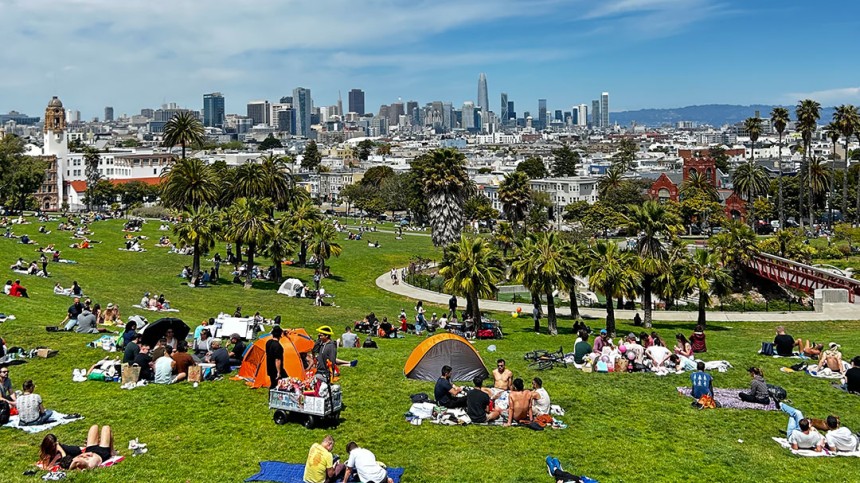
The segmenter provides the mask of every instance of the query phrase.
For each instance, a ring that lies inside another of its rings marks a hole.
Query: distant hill
[[[611,112],[609,121],[613,124],[617,123],[622,126],[630,126],[633,121],[638,125],[657,127],[665,125],[675,125],[680,121],[693,121],[702,124],[707,124],[717,127],[727,124],[734,124],[754,115],[757,110],[762,118],[768,118],[774,105],[752,105],[746,106],[738,105],[711,104],[663,109],[646,109],[631,111]],[[827,107],[822,109],[821,124],[825,124],[831,120],[834,108]],[[788,109],[794,119],[794,106],[782,106]]]

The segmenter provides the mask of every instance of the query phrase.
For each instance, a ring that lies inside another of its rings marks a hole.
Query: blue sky
[[[200,110],[204,92],[224,92],[228,113],[244,113],[247,101],[261,99],[277,100],[297,86],[311,88],[315,105],[330,105],[352,88],[365,89],[368,111],[397,100],[450,101],[456,106],[476,98],[478,73],[487,73],[492,109],[498,111],[499,92],[507,92],[518,113],[537,110],[537,98],[547,98],[549,109],[562,109],[597,98],[603,90],[611,93],[611,111],[715,103],[748,104],[791,104],[808,95],[826,106],[844,103],[860,104],[860,66],[856,62],[856,31],[860,3],[846,0],[792,1],[760,0],[377,0],[257,0],[251,3],[222,0],[0,0],[0,27],[4,48],[0,50],[0,113],[13,109],[40,116],[51,95],[59,95],[67,107],[80,110],[85,118],[103,115],[103,106],[112,105],[118,115],[169,102]]]

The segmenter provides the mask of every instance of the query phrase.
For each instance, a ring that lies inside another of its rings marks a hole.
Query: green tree
[[[684,266],[681,281],[684,291],[688,294],[698,293],[698,324],[706,325],[706,307],[710,304],[711,296],[716,295],[720,296],[729,292],[730,278],[728,274],[721,266],[715,254],[698,248]]]
[[[641,275],[634,266],[633,254],[629,252],[622,252],[614,241],[602,240],[593,244],[589,247],[585,269],[591,289],[604,295],[606,299],[606,330],[614,337],[616,325],[613,299],[618,298],[631,293],[639,283]]]
[[[286,217],[289,221],[289,226],[291,226],[296,235],[300,247],[299,256],[299,262],[304,266],[306,265],[308,244],[311,237],[314,225],[323,219],[322,214],[317,207],[309,200],[304,200],[288,213]]]
[[[230,224],[225,228],[229,238],[237,242],[237,252],[240,251],[239,242],[247,247],[246,279],[243,287],[247,289],[252,288],[254,261],[258,247],[267,245],[271,239],[274,229],[274,221],[270,216],[272,209],[272,203],[268,198],[258,199],[241,197],[235,200],[229,209],[230,214],[229,218]]]
[[[123,148],[133,148],[140,147],[141,145],[140,141],[138,139],[134,138],[124,139],[119,145]]]
[[[735,221],[730,221],[725,226],[724,231],[710,238],[709,245],[713,248],[721,263],[724,267],[732,271],[736,280],[746,281],[745,268],[759,251],[756,242],[756,238],[752,229],[746,225]]]
[[[809,187],[810,201],[810,212],[811,220],[815,221],[814,198],[828,192],[831,188],[831,171],[828,167],[825,159],[817,156],[811,156],[808,160],[804,176],[805,184]]]
[[[459,241],[446,246],[443,251],[443,256],[440,266],[439,272],[445,279],[443,289],[447,292],[466,297],[469,311],[468,315],[475,321],[480,321],[481,314],[478,300],[483,297],[488,298],[493,297],[497,291],[497,284],[501,277],[504,265],[497,252],[486,238],[461,235]]]
[[[374,142],[369,139],[364,139],[358,143],[357,148],[357,156],[360,161],[367,161],[373,151],[374,146]]]
[[[856,106],[843,104],[837,107],[833,114],[833,122],[831,123],[835,129],[839,131],[844,140],[846,157],[848,157],[848,147],[851,137],[856,133],[860,138],[860,133],[854,131],[860,126],[860,115]],[[847,217],[848,181],[848,172],[849,164],[847,159],[843,176],[841,212],[843,217]],[[858,207],[860,207],[860,191],[858,191]],[[835,151],[835,141],[834,139],[834,153]],[[857,215],[860,216],[860,210]]]
[[[598,180],[598,193],[600,199],[604,200],[613,192],[619,189],[622,185],[624,172],[618,167],[612,166],[607,171],[605,175]]]
[[[93,185],[88,187],[83,201],[92,209],[100,211],[106,206],[108,206],[114,203],[119,192],[117,188],[109,181],[105,179],[100,179]]]
[[[149,185],[138,180],[133,180],[122,185],[119,190],[122,203],[126,208],[136,204],[155,201],[158,195],[158,187]]]
[[[201,254],[214,246],[220,226],[217,215],[207,206],[189,207],[181,213],[180,221],[173,225],[173,230],[181,242],[193,247],[192,273],[194,278],[200,277],[200,260]]]
[[[296,252],[296,234],[293,229],[289,224],[289,219],[286,216],[274,224],[270,238],[263,248],[263,254],[271,258],[275,272],[276,281],[279,283],[283,280],[283,271],[282,267],[285,260],[293,256]]]
[[[580,162],[580,156],[578,152],[573,150],[569,145],[565,144],[564,145],[551,151],[553,156],[552,175],[555,177],[563,177],[576,176],[576,172],[577,166]]]
[[[716,167],[722,171],[727,173],[729,171],[729,167],[728,163],[729,157],[727,153],[725,148],[721,145],[710,146],[708,152],[709,152],[709,156],[714,162]]]
[[[169,166],[162,172],[160,185],[161,191],[161,200],[163,205],[169,208],[180,210],[187,206],[198,208],[205,205],[211,206],[215,204],[219,190],[219,182],[214,171],[200,159],[187,159],[183,158]]]
[[[700,196],[711,201],[719,201],[719,195],[714,185],[708,177],[701,173],[695,172],[689,174],[687,180],[683,181],[680,188],[680,195],[682,199],[687,198]]]
[[[163,143],[165,147],[172,148],[177,145],[181,145],[181,159],[186,159],[186,147],[202,144],[204,140],[204,129],[200,121],[189,111],[184,111],[175,115],[165,124],[164,129]]]
[[[87,204],[88,210],[92,210],[93,201],[95,198],[95,190],[99,180],[103,177],[98,169],[100,161],[100,154],[98,150],[92,147],[85,147],[84,152],[83,161],[85,169],[86,185],[86,191],[85,196],[87,200]]]
[[[837,144],[841,134],[838,125],[834,122],[830,122],[825,128],[825,135],[831,140],[833,147],[831,158],[829,173],[830,176],[829,185],[835,190],[834,178],[835,168],[835,162],[838,157],[836,150]],[[827,206],[829,210],[828,223],[828,227],[832,229],[833,221],[833,207],[835,200],[834,192],[828,192],[827,197]],[[843,195],[843,207],[845,204],[845,195],[847,195],[847,176],[842,176],[845,182],[844,187],[846,192]],[[846,171],[849,163],[846,159]],[[843,210],[843,217],[845,213]]]
[[[532,191],[529,185],[529,178],[524,172],[516,171],[505,176],[499,186],[498,193],[498,198],[501,203],[505,217],[511,224],[515,232],[518,230],[519,223],[524,220],[532,201]]]
[[[548,330],[550,335],[558,335],[554,296],[555,289],[560,286],[560,282],[565,273],[572,271],[567,265],[569,261],[563,240],[558,232],[552,231],[526,236],[519,245],[512,266],[513,277],[532,293],[545,296],[547,303],[547,314]],[[535,320],[535,332],[540,332],[539,320]]]
[[[472,186],[465,168],[465,158],[463,154],[454,149],[435,149],[414,159],[411,165],[413,171],[422,184],[426,198],[431,227],[431,237],[435,246],[446,246],[456,241],[463,226],[463,204]]]
[[[788,109],[781,107],[774,107],[771,112],[771,124],[778,134],[779,138],[779,169],[778,184],[779,188],[778,193],[778,205],[780,229],[785,228],[785,212],[783,198],[783,161],[782,157],[783,137],[787,126],[790,121],[790,115]]]
[[[313,224],[309,241],[309,248],[316,258],[319,264],[320,273],[325,274],[326,260],[332,257],[339,257],[343,250],[342,246],[337,242],[338,234],[333,225],[325,220],[319,220]]]
[[[549,227],[550,211],[553,207],[553,203],[548,193],[543,192],[531,191],[531,201],[529,207],[528,213],[525,219],[525,227],[532,231],[541,231],[545,230]]]
[[[292,161],[289,157],[278,155],[271,154],[260,157],[260,164],[261,172],[266,188],[266,196],[272,200],[276,209],[285,209],[291,204],[295,196],[295,182],[289,165]]]
[[[636,250],[638,257],[636,264],[642,278],[644,321],[645,327],[652,327],[652,295],[654,288],[654,280],[665,268],[668,253],[667,251],[668,241],[680,230],[679,221],[667,211],[665,207],[654,201],[646,201],[644,204],[631,206],[626,218],[628,230],[636,234]]]
[[[612,157],[613,166],[617,166],[620,172],[623,173],[632,170],[638,148],[637,144],[630,138],[624,137],[619,143],[618,150]]]
[[[32,195],[38,191],[45,179],[46,174],[47,162],[42,159],[29,156],[19,155],[14,157],[15,161],[9,168],[4,178],[0,178],[0,182],[8,186],[8,190],[11,199],[16,200],[22,215],[27,206],[27,201]]]
[[[322,160],[322,156],[315,141],[311,139],[305,146],[301,163],[301,167],[310,171],[318,170]]]
[[[380,188],[383,182],[387,179],[395,176],[394,170],[388,166],[375,166],[368,169],[364,174],[361,180],[361,184],[376,189]]]
[[[499,216],[498,211],[492,208],[492,204],[488,198],[481,194],[475,194],[468,199],[464,205],[464,218],[467,220],[476,220],[483,221],[489,224]]]
[[[219,148],[223,150],[241,150],[245,148],[245,144],[241,141],[237,140],[232,140],[227,142],[220,144]]]
[[[516,171],[524,172],[531,179],[539,179],[546,178],[549,174],[543,161],[538,157],[532,156],[521,162],[516,167]]]
[[[263,141],[259,143],[258,148],[261,151],[266,151],[276,149],[284,147],[283,146],[280,140],[274,137],[274,136],[271,132]]]
[[[248,162],[233,169],[229,178],[229,195],[231,199],[247,198],[252,199],[266,198],[269,193],[269,188],[261,165],[253,162]]]
[[[813,135],[817,128],[817,122],[820,118],[820,113],[821,107],[819,103],[810,99],[800,100],[796,108],[795,114],[797,119],[796,128],[801,135],[803,146],[803,153],[802,170],[805,171],[808,160]],[[808,188],[801,183],[800,208],[800,224],[803,228],[803,192]],[[814,223],[814,209],[812,205],[812,193],[809,193],[810,201],[809,214],[810,224]]]
[[[768,178],[764,168],[750,161],[737,167],[732,175],[733,188],[735,192],[746,200],[749,212],[748,219],[751,227],[755,225],[755,214],[754,203],[756,196],[762,193],[766,193],[768,186]]]
[[[499,222],[493,233],[493,239],[497,247],[502,250],[503,257],[506,261],[508,257],[508,251],[514,247],[516,242],[516,236],[512,225],[508,222]]]

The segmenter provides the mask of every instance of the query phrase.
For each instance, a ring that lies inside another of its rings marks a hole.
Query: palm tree
[[[627,229],[637,234],[636,250],[638,255],[637,264],[639,270],[642,275],[642,281],[644,320],[645,327],[652,327],[652,296],[654,279],[665,269],[664,264],[667,258],[666,241],[672,237],[673,231],[677,229],[677,222],[661,203],[653,201],[647,201],[640,205],[630,205],[628,215],[626,215]]]
[[[856,106],[843,104],[837,107],[833,115],[833,122],[830,124],[835,124],[840,133],[844,137],[845,155],[845,161],[846,161],[843,179],[841,208],[843,219],[847,219],[848,174],[849,165],[848,146],[852,135],[857,134],[860,140],[860,132],[857,128],[860,124],[860,115]]]
[[[277,209],[285,209],[294,196],[295,183],[289,165],[291,161],[288,157],[279,155],[269,154],[261,157],[260,162],[261,169],[268,191],[267,196],[271,198],[274,204]]]
[[[569,293],[571,316],[574,320],[581,320],[581,316],[578,307],[577,296],[576,298],[579,281],[577,277],[583,270],[583,268],[586,263],[584,255],[586,253],[586,249],[584,245],[567,240],[563,244],[561,248],[562,255],[566,262],[563,270],[560,276],[560,285]]]
[[[710,302],[711,295],[721,295],[727,293],[730,281],[728,273],[721,267],[716,254],[698,248],[684,266],[681,283],[686,293],[691,294],[698,291],[698,324],[706,325],[706,308]]]
[[[689,174],[687,180],[683,181],[680,188],[680,194],[682,198],[692,197],[699,193],[703,193],[712,201],[719,201],[719,194],[716,188],[708,177],[707,177],[702,173],[694,172]]]
[[[746,281],[744,267],[760,252],[756,242],[756,237],[752,229],[745,224],[735,221],[729,221],[725,226],[724,231],[712,237],[708,244],[713,247],[722,265],[732,270],[738,280]]]
[[[246,278],[244,286],[247,290],[252,287],[254,260],[257,248],[268,243],[273,233],[274,223],[269,214],[271,210],[271,201],[267,199],[238,198],[229,209],[231,222],[227,229],[230,238],[247,246]]]
[[[606,330],[614,336],[615,330],[615,320],[613,298],[621,297],[630,293],[639,282],[641,274],[633,267],[632,252],[622,252],[614,241],[602,240],[595,243],[589,247],[587,266],[585,270],[589,279],[589,286],[594,290],[604,295],[606,299]]]
[[[809,187],[809,199],[811,220],[814,220],[814,197],[829,190],[832,185],[830,170],[827,166],[826,162],[823,157],[813,156],[809,158],[805,175],[806,182]]]
[[[753,207],[755,198],[758,194],[766,192],[769,184],[767,174],[763,168],[751,162],[747,162],[737,167],[732,175],[733,187],[734,191],[747,200],[749,207],[749,216],[750,226],[754,226],[755,220]]]
[[[520,222],[524,219],[531,203],[531,189],[529,186],[529,178],[526,173],[519,171],[515,171],[505,176],[500,184],[498,191],[498,196],[503,208],[503,212],[506,219],[512,224],[515,233]]]
[[[300,247],[299,254],[299,262],[306,267],[308,243],[311,237],[311,233],[313,228],[316,223],[322,220],[322,214],[310,199],[306,199],[289,211],[286,217],[289,221],[289,224],[296,235]]]
[[[516,259],[511,267],[514,277],[533,293],[545,295],[547,303],[547,314],[548,330],[550,335],[558,335],[554,296],[555,289],[561,285],[561,281],[565,274],[572,270],[568,267],[569,260],[566,256],[565,244],[558,232],[540,232],[525,238],[518,248]],[[539,321],[535,320],[535,332],[539,332]]]
[[[325,220],[319,220],[314,223],[311,230],[311,234],[308,247],[318,261],[320,273],[324,276],[326,272],[325,267],[326,260],[332,257],[339,257],[344,248],[337,242],[338,234],[333,225]]]
[[[623,176],[624,172],[618,165],[613,165],[608,169],[606,173],[598,182],[598,194],[601,199],[605,198],[607,194],[616,190],[620,187],[623,181]]]
[[[219,184],[213,169],[200,160],[193,159],[181,159],[164,170],[161,175],[160,190],[161,201],[163,205],[169,208],[180,210],[188,206],[196,208],[206,205],[213,205],[218,197]]]
[[[456,241],[460,234],[463,224],[463,206],[472,185],[465,168],[465,156],[455,149],[437,149],[418,157],[412,163],[412,170],[417,176],[421,183],[427,198],[428,213],[432,230],[431,234],[434,245],[439,246],[446,246]]]
[[[820,118],[820,111],[821,107],[819,103],[810,99],[806,99],[799,102],[796,108],[797,130],[800,132],[803,143],[803,153],[802,170],[805,170],[811,146],[812,137],[817,128],[817,122]],[[801,183],[801,191],[800,195],[801,203],[803,203],[803,194],[806,187]],[[810,226],[813,222],[813,207],[810,205]],[[800,214],[800,222],[802,228],[803,226],[803,215],[801,207]],[[810,193],[810,200],[812,196]]]
[[[229,195],[232,199],[245,198],[261,198],[268,197],[269,193],[269,187],[266,182],[266,178],[261,165],[253,162],[248,162],[233,169],[229,177]]]
[[[488,298],[494,296],[497,291],[496,285],[502,275],[503,263],[497,252],[485,238],[462,235],[459,241],[448,245],[444,250],[439,272],[445,279],[443,287],[446,292],[466,297],[471,317],[476,323],[480,321],[479,299],[483,297]]]
[[[673,308],[677,300],[683,297],[683,288],[681,285],[683,266],[687,258],[687,250],[686,243],[681,243],[679,239],[675,239],[670,247],[667,251],[667,256],[662,269],[658,275],[654,280],[654,286],[655,290],[665,302],[667,310]]]
[[[784,229],[785,225],[785,217],[783,201],[783,165],[782,156],[783,138],[787,125],[790,121],[790,115],[788,109],[781,107],[774,107],[771,112],[771,122],[773,127],[777,132],[779,136],[779,165],[778,188],[779,219],[780,225],[780,229]]]
[[[514,247],[515,243],[515,233],[512,225],[508,222],[499,222],[493,234],[494,241],[497,247],[502,250],[503,258],[507,259],[508,250]]]
[[[292,228],[289,224],[288,218],[283,218],[275,224],[269,240],[263,250],[263,254],[271,258],[275,271],[276,281],[282,282],[282,266],[284,261],[294,255],[296,251],[296,246],[295,242],[296,238]]]
[[[181,145],[181,159],[185,159],[187,146],[201,144],[204,139],[204,128],[200,121],[189,111],[183,111],[173,116],[164,126],[163,145],[171,148],[177,145]]]
[[[835,161],[837,156],[836,149],[837,143],[841,135],[841,132],[836,122],[830,122],[825,128],[825,134],[831,141],[833,145],[833,149],[829,171],[830,177],[829,185],[835,188],[834,176],[835,170]],[[829,212],[828,219],[828,228],[832,230],[833,220],[833,203],[834,197],[832,191],[829,191],[827,197],[828,199],[827,204]],[[843,176],[843,217],[844,215],[844,206],[846,205],[844,197],[847,193],[847,176]],[[846,158],[846,169],[848,162]]]
[[[193,254],[192,273],[195,280],[200,274],[200,260],[201,252],[214,246],[216,239],[216,235],[219,229],[217,217],[209,207],[204,205],[197,207],[190,206],[181,214],[179,222],[172,228],[180,241],[193,247]]]

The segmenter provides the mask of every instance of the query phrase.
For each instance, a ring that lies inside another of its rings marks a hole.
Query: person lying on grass
[[[828,431],[825,437],[827,448],[832,451],[845,452],[853,452],[858,450],[858,440],[860,437],[845,426],[841,426],[839,418],[833,415],[829,415],[826,420]]]
[[[104,462],[112,458],[116,453],[114,449],[112,430],[110,426],[103,426],[99,432],[98,425],[92,425],[89,430],[85,447],[82,453],[72,458],[67,467],[70,470],[78,470],[83,471],[96,468]],[[68,455],[60,460],[60,466],[63,467],[64,460],[68,458]]]
[[[817,370],[821,371],[825,367],[835,373],[839,373],[844,375],[845,371],[844,365],[842,361],[842,355],[839,344],[832,342],[829,345],[829,349],[821,353],[818,364]]]

